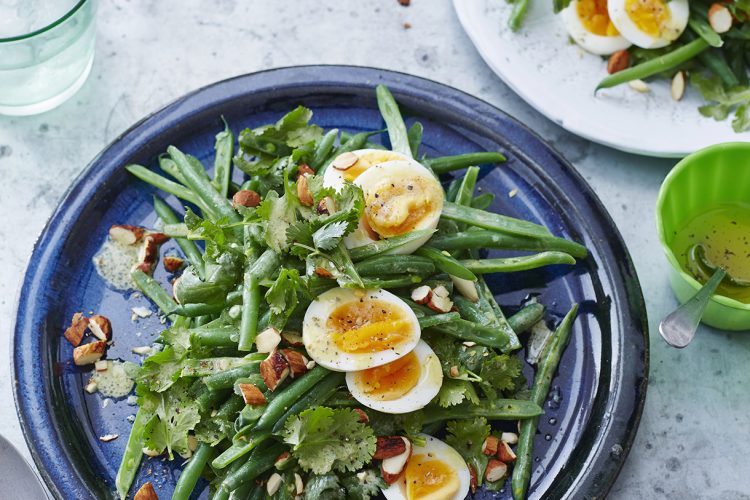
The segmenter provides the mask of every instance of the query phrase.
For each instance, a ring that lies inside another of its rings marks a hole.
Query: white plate
[[[704,102],[697,91],[689,88],[681,102],[671,99],[668,80],[649,83],[650,93],[640,94],[626,85],[600,91],[594,96],[595,85],[606,75],[606,59],[585,52],[570,41],[560,18],[552,13],[552,0],[532,0],[521,30],[514,34],[506,25],[513,7],[504,0],[454,0],[453,4],[463,27],[485,61],[497,75],[528,103],[550,119],[569,131],[590,140],[625,151],[658,157],[680,157],[713,144],[731,141],[750,141],[750,132],[738,134],[731,129],[731,119],[720,122],[701,116],[696,108]]]

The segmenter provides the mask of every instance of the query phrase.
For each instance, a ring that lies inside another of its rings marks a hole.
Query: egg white
[[[420,375],[416,385],[408,392],[399,398],[392,400],[381,400],[366,393],[358,382],[360,372],[350,372],[346,374],[347,387],[354,398],[362,404],[374,410],[386,413],[397,414],[412,412],[425,407],[438,393],[442,384],[443,374],[439,360],[428,344],[421,339],[413,351],[417,358],[420,368]]]
[[[444,201],[444,193],[438,181],[430,171],[416,161],[411,160],[405,161],[400,160],[386,162],[372,166],[358,177],[353,183],[361,187],[367,199],[367,193],[388,180],[394,183],[404,184],[411,179],[418,179],[422,182],[436,185],[435,196],[440,199],[433,200],[433,209],[417,223],[413,230],[430,229],[436,229],[441,214]],[[344,238],[346,248],[355,248],[379,240],[372,236],[370,231],[365,230],[365,220],[360,220],[358,227]],[[430,239],[431,233],[387,252],[393,254],[411,254]]]
[[[667,46],[681,35],[687,26],[689,15],[689,6],[687,0],[673,0],[665,1],[665,7],[670,11],[670,18],[666,26],[662,26],[662,33],[655,37],[641,30],[630,17],[626,9],[626,0],[608,0],[608,10],[611,21],[622,35],[636,46],[648,49],[654,49]]]
[[[622,36],[605,36],[596,34],[589,31],[580,19],[577,7],[577,0],[572,0],[566,8],[562,11],[561,15],[565,26],[571,38],[582,48],[590,53],[598,55],[609,55],[620,50],[628,48],[631,44],[627,39]]]
[[[303,342],[308,354],[317,364],[334,371],[357,371],[382,365],[400,358],[413,350],[419,342],[421,334],[418,319],[410,307],[402,300],[390,292],[381,289],[373,290],[334,288],[323,293],[312,302],[306,311],[303,323]],[[409,322],[409,338],[398,347],[371,353],[353,353],[341,351],[331,339],[331,333],[327,325],[328,319],[335,309],[344,303],[362,300],[381,300],[395,306]]]
[[[438,439],[425,434],[419,435],[426,440],[424,446],[413,446],[412,456],[420,454],[432,454],[435,458],[440,460],[450,467],[457,473],[460,485],[458,490],[455,495],[444,500],[461,500],[465,499],[469,492],[470,486],[470,475],[468,467],[465,461],[457,451],[449,445]],[[400,479],[386,488],[382,489],[382,491],[387,500],[406,500],[406,492],[405,473]]]
[[[358,163],[363,162],[367,165],[371,166],[388,161],[398,160],[411,161],[415,161],[404,154],[392,151],[375,149],[359,149],[351,152],[358,157],[357,163],[350,168],[356,167]],[[347,182],[344,177],[346,170],[339,170],[333,166],[334,159],[326,168],[323,175],[323,183],[325,187],[331,187],[338,190]]]

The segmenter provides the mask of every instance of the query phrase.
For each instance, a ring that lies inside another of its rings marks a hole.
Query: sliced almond
[[[408,439],[398,436],[378,436],[376,440],[376,449],[372,458],[374,459],[383,460],[400,455],[406,451],[407,447]]]
[[[82,366],[92,364],[101,359],[105,352],[107,347],[107,343],[103,341],[96,341],[87,344],[81,345],[75,348],[73,352],[74,364],[78,366]]]
[[[451,378],[455,378],[459,377],[460,373],[458,366],[454,365],[450,367],[449,373]]]
[[[164,268],[169,272],[174,273],[180,269],[184,265],[184,261],[181,257],[166,255],[168,256],[164,256],[163,261]]]
[[[283,481],[281,475],[274,473],[269,478],[266,484],[266,490],[269,496],[273,496],[279,489]]]
[[[301,477],[298,473],[294,473],[295,487],[295,491],[297,495],[301,495],[304,491],[304,483]]]
[[[131,348],[131,352],[132,352],[138,355],[144,356],[145,355],[149,355],[153,350],[154,349],[150,346],[139,346]]]
[[[328,270],[325,267],[319,266],[315,268],[315,274],[319,277],[326,279],[330,279],[333,278],[333,274]]]
[[[93,381],[89,381],[89,382],[85,387],[85,391],[90,394],[91,394],[95,393],[98,389],[98,385],[94,382]]]
[[[715,2],[710,7],[708,11],[708,20],[711,27],[716,33],[721,34],[728,32],[731,28],[733,23],[733,18],[731,13],[727,7],[723,3]]]
[[[106,434],[108,435],[101,436],[100,435],[99,440],[106,443],[109,442],[116,440],[119,436],[118,434]]]
[[[499,459],[503,462],[507,464],[513,463],[516,459],[516,455],[510,447],[510,446],[507,442],[501,441],[498,447],[497,455]]]
[[[365,423],[369,422],[369,417],[365,411],[359,408],[355,408],[354,410],[359,416],[359,422],[361,423]]]
[[[686,85],[685,75],[683,71],[678,71],[673,77],[671,83],[671,95],[674,101],[681,101],[685,91]]]
[[[94,363],[94,367],[95,371],[102,372],[106,371],[107,370],[109,366],[107,361],[105,360],[99,360]]]
[[[406,437],[400,437],[405,446],[404,451],[397,455],[386,458],[381,462],[381,467],[385,479],[385,474],[389,474],[391,476],[400,476],[403,471],[410,456],[411,456],[412,448],[411,442]]]
[[[332,166],[338,170],[346,170],[350,168],[355,165],[358,161],[358,156],[352,152],[345,152],[335,158],[332,163]]]
[[[308,371],[313,369],[316,365],[316,363],[314,360],[310,360],[307,364],[306,367],[308,370]]]
[[[250,405],[261,405],[266,404],[267,400],[263,393],[255,384],[247,383],[241,383],[237,385],[242,395],[245,404]]]
[[[315,175],[315,171],[308,165],[304,163],[301,163],[298,167],[298,175],[303,176]]]
[[[479,301],[479,297],[475,282],[467,279],[461,278],[453,275],[449,275],[455,287],[459,292],[463,296],[468,300],[475,303]]]
[[[334,206],[333,201],[331,197],[325,197],[319,201],[316,208],[316,212],[320,215],[328,215],[334,210]]]
[[[269,353],[273,352],[281,341],[281,336],[278,330],[272,327],[269,327],[257,335],[255,341],[258,353]]]
[[[486,455],[491,456],[495,455],[498,451],[499,441],[497,437],[490,435],[485,440],[482,446],[482,453]]]
[[[240,206],[250,208],[257,207],[260,203],[261,199],[259,194],[252,190],[239,190],[233,195],[232,200],[232,204],[233,208]]]
[[[289,461],[291,457],[290,453],[285,451],[278,456],[274,462],[274,466],[281,471],[284,467]]]
[[[506,476],[508,468],[506,464],[500,460],[494,459],[490,459],[487,465],[485,473],[485,479],[489,482],[496,482],[500,480]]]
[[[109,230],[110,237],[116,242],[128,245],[133,245],[140,241],[143,237],[145,232],[144,228],[130,225],[113,225]]]
[[[88,326],[93,335],[101,341],[109,341],[112,337],[112,331],[109,319],[101,315],[94,315],[89,320]]]
[[[286,344],[293,347],[303,347],[304,345],[302,336],[298,332],[285,332],[281,333],[281,337]]]
[[[270,354],[260,365],[260,369],[261,375],[265,383],[269,390],[274,391],[280,383],[284,381],[289,374],[290,371],[289,364],[284,356],[279,352],[277,351]]]
[[[71,324],[64,333],[65,338],[75,347],[79,346],[85,334],[89,324],[88,319],[80,313],[76,313],[73,318]]]
[[[297,195],[302,205],[309,207],[313,205],[314,200],[308,186],[307,176],[301,175],[297,180]]]
[[[637,79],[635,80],[628,81],[628,85],[634,90],[640,93],[647,93],[651,90],[648,84],[642,80]]]
[[[437,312],[444,313],[450,312],[453,307],[453,303],[449,296],[448,290],[442,285],[434,288],[429,301],[427,302],[427,306],[431,309]]]
[[[411,295],[411,299],[418,304],[427,304],[432,296],[432,291],[430,287],[426,285],[422,285],[412,290]]]
[[[518,443],[518,436],[516,433],[510,432],[503,432],[501,435],[501,441],[508,443],[510,445],[514,445]]]
[[[158,496],[155,491],[151,483],[152,482],[147,482],[141,486],[141,487],[134,496],[133,500],[158,500]]]
[[[166,234],[161,232],[151,231],[146,232],[146,237],[151,238],[157,245],[161,245],[168,241],[171,237]]]
[[[630,65],[630,53],[626,50],[621,50],[616,52],[615,52],[609,57],[607,66],[607,70],[609,74],[613,74],[628,68]]]
[[[470,475],[470,487],[472,494],[476,493],[476,492],[478,485],[477,474],[476,470],[473,465],[469,464],[468,463],[468,467]]]
[[[291,378],[295,378],[302,375],[308,371],[307,365],[309,361],[303,354],[292,349],[282,349],[281,352],[289,364]]]

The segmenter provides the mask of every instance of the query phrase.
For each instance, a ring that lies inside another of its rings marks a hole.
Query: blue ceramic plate
[[[493,276],[490,282],[500,301],[511,313],[528,294],[538,294],[549,309],[549,319],[559,319],[575,301],[583,306],[553,386],[554,398],[547,403],[535,444],[535,464],[530,492],[532,498],[601,498],[612,485],[635,436],[645,396],[648,356],[647,320],[640,287],[630,258],[614,224],[589,186],[562,157],[521,124],[484,102],[441,84],[402,74],[373,69],[337,66],[308,66],[267,71],[220,82],[190,94],[135,125],[97,157],[74,184],[44,230],[31,257],[19,299],[14,345],[15,396],[25,436],[35,461],[49,487],[57,497],[82,499],[114,497],[114,478],[130,429],[127,417],[136,411],[125,399],[108,401],[83,391],[90,373],[72,364],[72,348],[61,335],[75,311],[97,311],[111,318],[115,342],[107,357],[137,361],[131,347],[148,344],[162,327],[156,316],[132,322],[130,307],[150,304],[143,298],[107,289],[90,262],[113,223],[127,223],[153,227],[152,190],[126,173],[122,166],[132,162],[155,166],[156,157],[171,143],[211,164],[214,134],[221,129],[221,115],[237,130],[272,122],[299,103],[313,109],[316,124],[355,132],[382,128],[373,93],[376,83],[389,85],[409,122],[418,118],[425,126],[423,151],[430,156],[499,149],[509,160],[499,167],[482,167],[480,188],[497,195],[493,210],[543,223],[555,234],[580,241],[590,249],[590,257],[576,266]],[[152,481],[162,498],[169,497],[181,465],[157,458],[144,460],[135,484]],[[498,493],[478,492],[476,498],[511,498],[508,488]],[[119,434],[121,438],[105,444],[97,438],[106,434]],[[162,269],[155,277],[166,282]]]

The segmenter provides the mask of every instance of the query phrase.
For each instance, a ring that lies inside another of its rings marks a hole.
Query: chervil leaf
[[[299,272],[295,269],[282,268],[282,269],[273,285],[266,291],[265,298],[271,311],[270,324],[280,330],[285,326],[288,319],[293,312],[298,303],[298,297],[297,293],[301,287]]]
[[[447,433],[445,439],[446,443],[453,447],[466,461],[468,465],[472,466],[477,474],[477,478],[483,478],[489,457],[482,452],[482,447],[491,430],[486,418],[479,417],[472,420],[449,421],[446,426]]]
[[[438,404],[442,407],[456,406],[466,400],[476,404],[479,404],[479,398],[471,382],[464,380],[459,380],[448,378],[444,378],[441,388],[436,398]]]
[[[345,221],[339,221],[324,225],[312,235],[313,242],[316,248],[320,250],[329,250],[335,247],[347,231],[348,223]]]
[[[357,470],[370,461],[375,450],[375,436],[371,427],[359,421],[359,414],[350,409],[333,409],[325,407],[316,407],[307,410],[296,416],[291,417],[286,423],[282,435],[286,443],[292,446],[292,453],[304,470],[319,474],[325,474],[333,470],[344,472]]]

